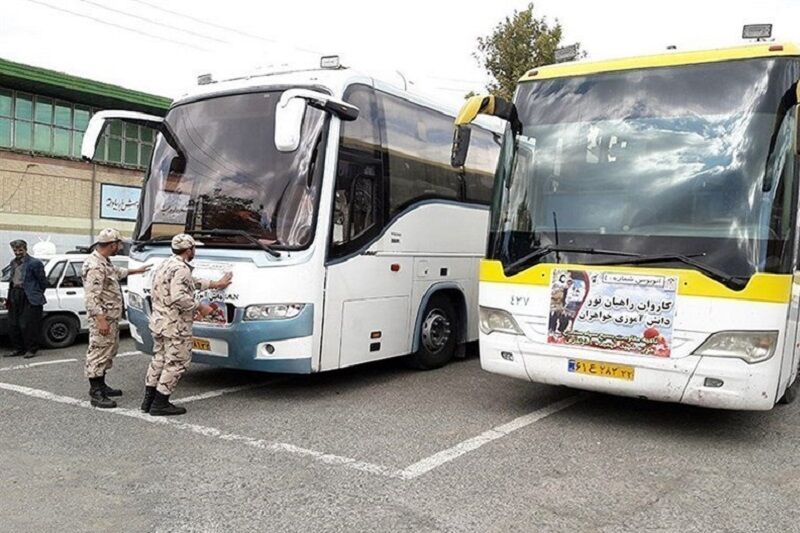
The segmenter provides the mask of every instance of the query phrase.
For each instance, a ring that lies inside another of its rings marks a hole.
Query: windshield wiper
[[[141,241],[134,241],[132,244],[132,251],[140,251],[143,247],[147,245],[158,244],[168,244],[171,242],[172,236],[164,235]]]
[[[578,247],[566,245],[548,245],[537,249],[508,265],[504,270],[507,275],[513,275],[518,273],[528,266],[532,262],[537,260],[551,253],[560,252],[567,252],[580,253],[594,255],[612,255],[636,258],[640,258],[642,254],[613,250],[598,249],[589,247]]]
[[[692,267],[713,279],[722,283],[730,288],[738,290],[744,288],[747,283],[747,278],[732,276],[714,267],[701,263],[691,258],[696,257],[702,257],[707,254],[704,253],[688,255],[678,254],[644,255],[627,260],[612,261],[596,263],[591,264],[596,265],[638,264],[665,263],[663,262],[677,261]]]
[[[229,236],[242,237],[250,243],[266,252],[270,255],[276,258],[280,258],[280,254],[272,248],[261,242],[255,237],[246,231],[240,230],[212,229],[207,230],[188,230],[184,232],[190,235],[224,236]]]

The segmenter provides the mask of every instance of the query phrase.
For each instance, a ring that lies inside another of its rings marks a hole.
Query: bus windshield
[[[170,110],[165,120],[167,135],[159,134],[145,187],[136,236],[139,241],[163,238],[185,231],[218,230],[217,236],[202,236],[203,242],[216,245],[253,246],[254,241],[266,246],[289,250],[306,248],[313,239],[323,163],[326,117],[322,111],[308,107],[305,112],[299,149],[290,153],[278,152],[274,139],[276,106],[281,96],[280,90],[219,96],[180,105]]]
[[[800,75],[800,64],[792,58],[750,60],[636,70],[552,79],[520,84],[515,102],[524,129],[520,135],[506,133],[494,199],[488,256],[507,266],[530,256],[530,262],[625,263],[625,258],[587,254],[586,248],[623,251],[631,255],[678,255],[692,258],[732,277],[749,278],[754,272],[789,272],[796,205],[796,177],[793,151],[794,109],[786,105],[787,95]],[[557,245],[584,249],[553,254],[533,254],[537,249]],[[689,268],[685,263],[670,266]]]

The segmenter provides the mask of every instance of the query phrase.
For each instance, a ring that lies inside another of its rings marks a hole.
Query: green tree
[[[515,11],[512,15],[496,25],[491,34],[477,39],[477,51],[472,55],[493,79],[486,87],[491,94],[511,99],[519,78],[530,69],[555,62],[555,50],[561,45],[562,35],[562,27],[556,18],[552,26],[545,17],[537,18],[534,14],[534,4],[530,3],[525,10]],[[585,57],[585,52],[581,52],[578,44],[580,55]]]

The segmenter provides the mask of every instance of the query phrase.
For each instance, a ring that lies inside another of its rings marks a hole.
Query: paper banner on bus
[[[196,301],[211,306],[213,310],[210,314],[202,318],[196,317],[195,322],[205,325],[224,326],[228,324],[228,318],[226,301],[227,295],[225,290],[211,289],[196,292]],[[201,261],[196,261],[193,276],[200,279],[216,280],[232,269],[232,264],[228,263],[216,263]]]
[[[594,348],[662,357],[670,357],[672,348],[672,336],[675,313],[675,299],[678,282],[677,276],[642,275],[629,273],[555,269],[552,274],[550,289],[551,298],[548,325],[548,343]]]

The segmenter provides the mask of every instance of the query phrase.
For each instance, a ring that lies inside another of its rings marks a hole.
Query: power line
[[[209,51],[208,49],[196,46],[187,42],[176,40],[150,33],[126,26],[118,24],[99,18],[89,15],[73,11],[46,3],[39,0],[25,0],[25,1],[78,17],[87,19],[102,24],[163,41],[177,44],[202,51]]]
[[[143,21],[155,25],[174,30],[186,33],[193,36],[218,42],[224,44],[230,44],[230,42],[182,28],[154,20],[122,10],[116,9],[91,0],[77,0],[80,2],[94,6],[115,13]]]
[[[226,31],[235,33],[239,35],[266,42],[278,44],[286,44],[273,39],[268,38],[246,32],[239,29],[214,23],[183,13],[165,8],[153,3],[143,0],[128,0],[135,3],[147,6],[153,9],[187,19],[212,27]],[[297,50],[316,55],[323,55],[318,51],[292,45],[288,45]]]

